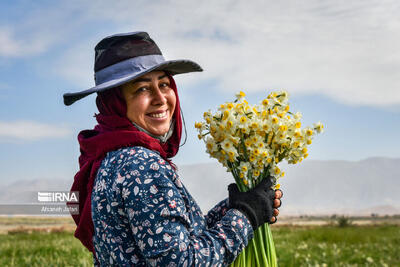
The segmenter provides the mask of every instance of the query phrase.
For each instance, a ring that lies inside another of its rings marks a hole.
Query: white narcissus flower
[[[251,170],[251,166],[249,162],[240,162],[239,168],[241,172],[246,173],[250,170]]]
[[[318,132],[316,133],[321,133],[325,130],[323,130],[324,127],[322,123],[320,122],[318,122],[314,124],[314,129]]]
[[[241,91],[235,94],[235,95],[238,100],[244,99],[245,95],[245,93]]]
[[[230,149],[226,150],[226,151],[228,158],[229,161],[234,162],[238,156],[238,153],[236,148],[232,147]]]
[[[230,141],[234,144],[235,147],[238,147],[239,146],[241,141],[240,138],[241,137],[237,137],[235,136],[231,135],[228,137]]]
[[[226,152],[234,148],[235,148],[234,145],[234,143],[228,138],[225,139],[220,143],[221,147],[221,149],[225,151]]]
[[[300,120],[302,118],[302,114],[300,112],[296,112],[294,115],[294,119],[296,120]]]
[[[218,147],[214,139],[215,138],[207,137],[205,143],[206,141],[207,152],[209,153],[216,152],[218,151]]]

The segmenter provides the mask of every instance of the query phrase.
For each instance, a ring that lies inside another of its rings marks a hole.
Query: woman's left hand
[[[273,217],[271,219],[270,224],[276,223],[277,219],[277,217],[279,214],[279,209],[277,208],[281,207],[282,202],[281,199],[283,197],[283,193],[280,189],[276,189],[278,190],[275,190],[275,197],[274,202]]]

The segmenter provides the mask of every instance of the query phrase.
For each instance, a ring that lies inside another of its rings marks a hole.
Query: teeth
[[[163,113],[154,114],[150,114],[151,117],[157,118],[161,118],[166,116],[166,112],[161,112]]]

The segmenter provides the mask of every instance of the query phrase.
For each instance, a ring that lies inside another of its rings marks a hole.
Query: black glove
[[[234,208],[239,210],[244,213],[251,223],[254,231],[260,226],[266,222],[270,222],[273,215],[273,202],[275,198],[275,191],[271,189],[272,183],[270,177],[265,177],[257,186],[250,190],[246,192],[240,192],[236,184],[233,183],[228,186],[229,196],[229,202],[230,208]]]

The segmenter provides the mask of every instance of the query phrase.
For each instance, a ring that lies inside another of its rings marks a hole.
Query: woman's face
[[[149,132],[154,135],[162,135],[168,132],[173,114],[175,109],[176,101],[176,96],[170,85],[170,82],[168,77],[164,71],[155,71],[144,75],[134,81],[124,84],[121,90],[127,105],[127,118]]]

